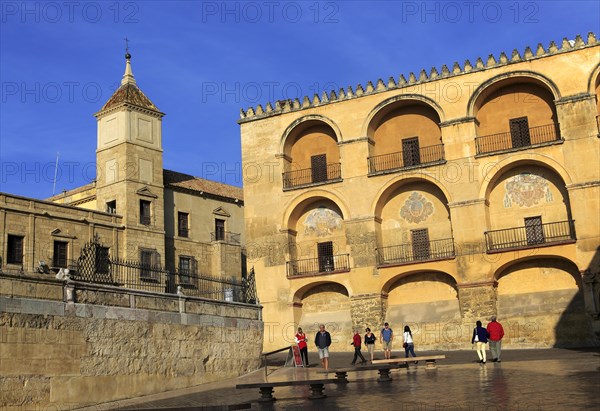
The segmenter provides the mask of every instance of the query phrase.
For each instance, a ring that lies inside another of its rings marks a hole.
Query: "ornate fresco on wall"
[[[547,203],[553,201],[553,197],[549,185],[548,181],[544,178],[538,175],[527,173],[522,173],[506,180],[505,185],[504,207],[508,208],[512,207],[513,203],[521,207],[530,207],[538,204],[543,201]]]
[[[305,235],[320,236],[328,236],[334,231],[341,229],[342,223],[342,218],[336,211],[324,207],[320,207],[311,211],[306,217],[303,224],[305,228],[304,233]]]
[[[415,191],[411,193],[400,210],[400,216],[406,221],[410,223],[418,223],[424,221],[433,214],[434,210],[433,204],[423,195]]]

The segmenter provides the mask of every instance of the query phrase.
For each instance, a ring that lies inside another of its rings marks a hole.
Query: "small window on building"
[[[67,260],[68,242],[62,241],[54,241],[54,249],[52,266],[59,268],[67,268]]]
[[[160,279],[161,268],[160,265],[160,256],[155,250],[143,249],[141,250],[140,259],[141,265],[140,278],[145,281],[154,281],[158,282]]]
[[[151,223],[151,202],[146,200],[140,200],[140,224],[146,225],[150,225]]]
[[[327,159],[326,154],[315,155],[311,156],[311,163],[312,181],[313,183],[326,181],[328,180],[327,171]]]
[[[106,212],[108,213],[115,214],[117,213],[116,206],[116,200],[113,200],[106,203]]]
[[[181,284],[192,284],[193,266],[193,261],[192,257],[188,256],[179,256],[179,266],[178,268],[179,280]]]
[[[188,231],[188,220],[189,214],[187,213],[182,212],[178,212],[178,233],[179,237],[188,237],[189,232]]]
[[[224,241],[225,239],[225,220],[219,219],[215,219],[215,240],[218,241]]]
[[[413,256],[414,260],[424,260],[429,259],[431,254],[430,249],[430,244],[428,232],[428,229],[416,229],[411,231],[411,236]]]
[[[510,131],[512,146],[514,148],[521,147],[525,147],[531,145],[530,131],[528,123],[528,119],[525,115],[525,117],[510,119],[509,122]]]
[[[541,216],[535,216],[535,217],[524,218],[526,234],[527,245],[545,244],[545,237],[543,229],[542,220]]]
[[[23,243],[24,237],[22,236],[12,235],[8,234],[7,253],[7,264],[23,264]]]
[[[109,247],[98,246],[96,247],[95,264],[96,274],[110,275],[110,264]]]
[[[403,163],[404,167],[415,166],[421,164],[420,155],[420,150],[418,137],[413,137],[409,138],[402,139],[402,153]]]
[[[329,241],[329,242],[318,243],[317,246],[318,258],[319,272],[329,271],[333,271],[335,269],[334,265],[333,248],[333,242]]]

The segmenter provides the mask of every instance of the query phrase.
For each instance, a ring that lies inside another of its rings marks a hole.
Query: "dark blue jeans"
[[[405,347],[405,357],[408,358],[409,356],[409,352],[411,353],[413,357],[416,357],[416,355],[414,351],[414,343],[408,343],[407,347]]]
[[[354,358],[353,359],[352,364],[355,364],[357,360],[358,357],[360,357],[362,361],[362,362],[366,362],[366,361],[361,352],[361,348],[360,346],[356,347],[355,345],[354,349],[355,348]]]

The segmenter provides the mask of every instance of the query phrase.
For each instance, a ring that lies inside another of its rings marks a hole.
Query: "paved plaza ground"
[[[276,402],[266,405],[258,403],[259,389],[235,390],[235,384],[268,381],[323,379],[316,352],[309,355],[312,366],[307,369],[281,366],[284,361],[282,356],[271,359],[266,378],[264,368],[252,373],[235,379],[123,401],[108,403],[88,409],[101,410],[230,410],[237,409],[266,410],[308,410],[427,411],[466,410],[480,411],[587,410],[600,410],[600,349],[539,349],[535,350],[504,350],[501,363],[478,364],[475,351],[456,351],[443,353],[448,359],[439,361],[436,370],[427,370],[424,363],[404,369],[392,370],[392,382],[378,383],[376,370],[348,374],[349,384],[330,384],[325,386],[326,399],[308,400],[309,387],[275,387]],[[331,367],[349,367],[352,359],[352,353],[331,353]],[[417,352],[417,355],[439,354],[439,352]],[[393,358],[405,353],[394,352]],[[383,358],[380,352],[376,358]],[[327,378],[335,378],[333,373]]]

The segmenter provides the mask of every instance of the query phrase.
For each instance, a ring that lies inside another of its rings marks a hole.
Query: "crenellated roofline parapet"
[[[345,89],[341,87],[337,93],[334,89],[329,93],[324,91],[321,95],[315,94],[311,97],[305,95],[300,102],[299,98],[268,102],[265,107],[261,105],[250,107],[245,111],[240,108],[240,118],[237,122],[240,124],[290,112],[299,111],[337,102],[412,86],[419,84],[485,70],[537,59],[600,45],[600,43],[593,32],[588,32],[587,42],[578,34],[573,41],[564,38],[559,47],[553,40],[546,49],[539,42],[535,50],[527,46],[522,54],[515,48],[509,57],[505,52],[500,53],[497,60],[491,53],[485,61],[481,57],[476,60],[474,66],[469,60],[465,60],[463,67],[456,61],[450,70],[447,65],[442,65],[440,72],[434,66],[429,73],[423,68],[417,76],[412,71],[408,76],[408,80],[402,73],[398,79],[390,76],[387,82],[379,78],[374,84],[370,80],[364,87],[359,83],[354,90],[351,85]]]

